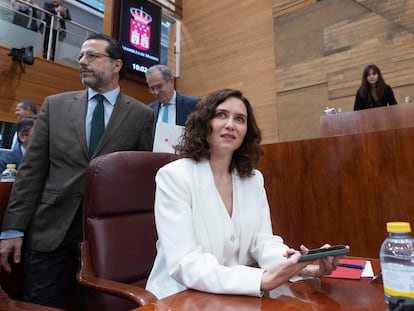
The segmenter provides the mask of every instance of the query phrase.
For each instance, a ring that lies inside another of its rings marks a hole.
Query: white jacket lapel
[[[211,169],[208,161],[203,161],[196,166],[194,171],[196,183],[195,184],[194,195],[198,202],[195,202],[193,211],[195,234],[197,239],[205,251],[213,254],[220,260],[223,256],[223,238],[224,234],[223,227],[222,201],[218,195],[211,195],[211,189],[215,188],[213,193],[217,193]]]

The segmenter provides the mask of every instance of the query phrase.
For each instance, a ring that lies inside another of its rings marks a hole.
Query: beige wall
[[[363,68],[368,64],[375,63],[381,68],[386,82],[393,87],[397,99],[400,103],[405,95],[414,98],[414,86],[411,78],[414,73],[414,67],[412,59],[414,1],[362,0],[274,0],[242,1],[230,0],[212,3],[207,1],[187,0],[183,4],[183,12],[181,46],[181,75],[177,82],[178,90],[185,93],[202,96],[215,89],[226,87],[241,89],[252,102],[266,143],[314,138],[320,137],[320,117],[327,106],[349,111],[353,109],[354,95],[359,86]]]
[[[181,43],[181,75],[177,81],[177,89],[183,93],[203,96],[214,90],[222,88],[233,88],[241,90],[253,105],[258,121],[263,133],[263,142],[270,143],[278,141],[277,111],[275,87],[273,18],[272,17],[272,0],[231,0],[215,2],[203,0],[185,0],[183,4],[183,13]]]
[[[320,137],[319,121],[325,107],[342,108],[342,111],[352,111],[355,94],[360,84],[363,69],[367,64],[375,63],[380,67],[386,82],[392,86],[398,102],[402,103],[404,96],[414,97],[414,86],[413,82],[414,66],[412,49],[414,42],[412,21],[414,17],[414,1],[362,0],[358,1],[348,0],[323,0],[292,10],[287,14],[282,14],[274,18],[276,57],[276,85],[279,133],[280,141],[285,141]],[[280,9],[289,5],[304,3],[300,0],[292,0],[288,1],[274,0],[274,10],[277,2]]]
[[[181,51],[181,76],[177,82],[178,90],[187,93],[202,96],[213,90],[224,87],[239,88],[252,102],[266,143],[314,138],[320,137],[320,117],[327,106],[352,112],[355,93],[360,83],[363,68],[368,64],[375,63],[381,68],[386,82],[393,87],[397,99],[401,104],[405,95],[414,98],[414,65],[412,52],[414,27],[412,23],[414,16],[414,1],[362,0],[280,0],[236,1],[230,0],[212,3],[207,1],[187,0],[183,2],[183,11]]]
[[[201,96],[220,88],[239,88],[252,103],[263,134],[263,143],[315,138],[320,136],[320,118],[326,106],[340,108],[344,111],[352,111],[355,92],[359,86],[363,68],[370,63],[376,63],[381,69],[387,83],[393,87],[397,99],[400,103],[405,95],[414,99],[414,65],[412,52],[414,43],[414,1],[364,0],[246,0],[242,1],[230,0],[215,2],[203,0],[185,0],[183,4],[181,43],[181,75],[177,80],[177,88],[179,92]],[[14,111],[15,102],[30,95],[39,102],[45,96],[60,91],[81,88],[77,71],[37,59],[33,68],[29,68],[23,76],[7,56],[7,48],[0,53],[4,56],[0,62],[2,85],[0,89],[0,119],[10,121],[15,120]],[[147,103],[153,99],[146,91],[146,83],[126,80],[122,83],[124,91]],[[115,32],[113,19],[119,9],[117,1],[107,0],[103,29],[105,33]],[[74,77],[51,85],[49,80],[42,79],[46,72],[57,72],[68,71]],[[7,85],[12,85],[12,93],[8,89]]]

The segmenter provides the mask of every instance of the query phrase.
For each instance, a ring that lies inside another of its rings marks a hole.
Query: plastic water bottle
[[[387,225],[388,236],[382,244],[380,252],[380,260],[383,279],[385,298],[388,306],[391,307],[396,299],[410,303],[414,297],[414,239],[411,235],[411,230],[409,222],[388,222]]]
[[[13,182],[16,176],[16,164],[6,164],[6,169],[2,172],[1,177],[1,181],[5,182],[6,181],[11,182],[9,181]]]

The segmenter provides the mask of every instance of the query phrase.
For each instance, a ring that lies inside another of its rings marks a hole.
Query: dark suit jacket
[[[62,241],[83,199],[84,177],[89,161],[85,130],[85,121],[87,109],[87,90],[59,94],[47,97],[44,102],[33,133],[29,147],[26,152],[13,186],[7,211],[4,218],[3,229],[12,229],[24,231],[26,247],[36,251],[47,252],[55,249]],[[117,151],[128,150],[152,150],[152,138],[153,112],[149,107],[120,92],[108,124],[93,157]]]
[[[6,122],[5,132],[3,134],[3,139],[1,148],[12,149],[13,140],[15,135],[17,131],[17,123],[13,123],[10,125],[9,126]]]
[[[195,110],[197,102],[199,101],[199,98],[193,96],[189,96],[176,93],[176,125],[184,126],[188,116],[191,112]],[[153,137],[155,134],[156,122],[157,122],[161,104],[158,100],[153,102],[148,105],[153,109],[154,113],[154,118]]]

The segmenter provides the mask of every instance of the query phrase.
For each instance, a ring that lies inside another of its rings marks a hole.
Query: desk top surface
[[[269,297],[261,297],[263,298],[229,295],[218,295],[189,290],[184,291],[158,301],[154,304],[147,305],[131,311],[206,311],[215,310],[238,311],[248,311],[271,310],[286,311],[327,310],[325,311],[345,310],[350,311],[355,310],[386,310],[382,284],[375,284],[371,282],[371,278],[361,278],[361,280],[351,280],[327,278],[322,278],[290,283],[270,292]],[[373,262],[374,273],[379,271],[379,264],[377,260]]]
[[[0,311],[54,311],[63,311],[65,310],[54,308],[48,307],[40,305],[14,300],[9,298],[7,294],[3,291],[1,287],[0,288]]]

